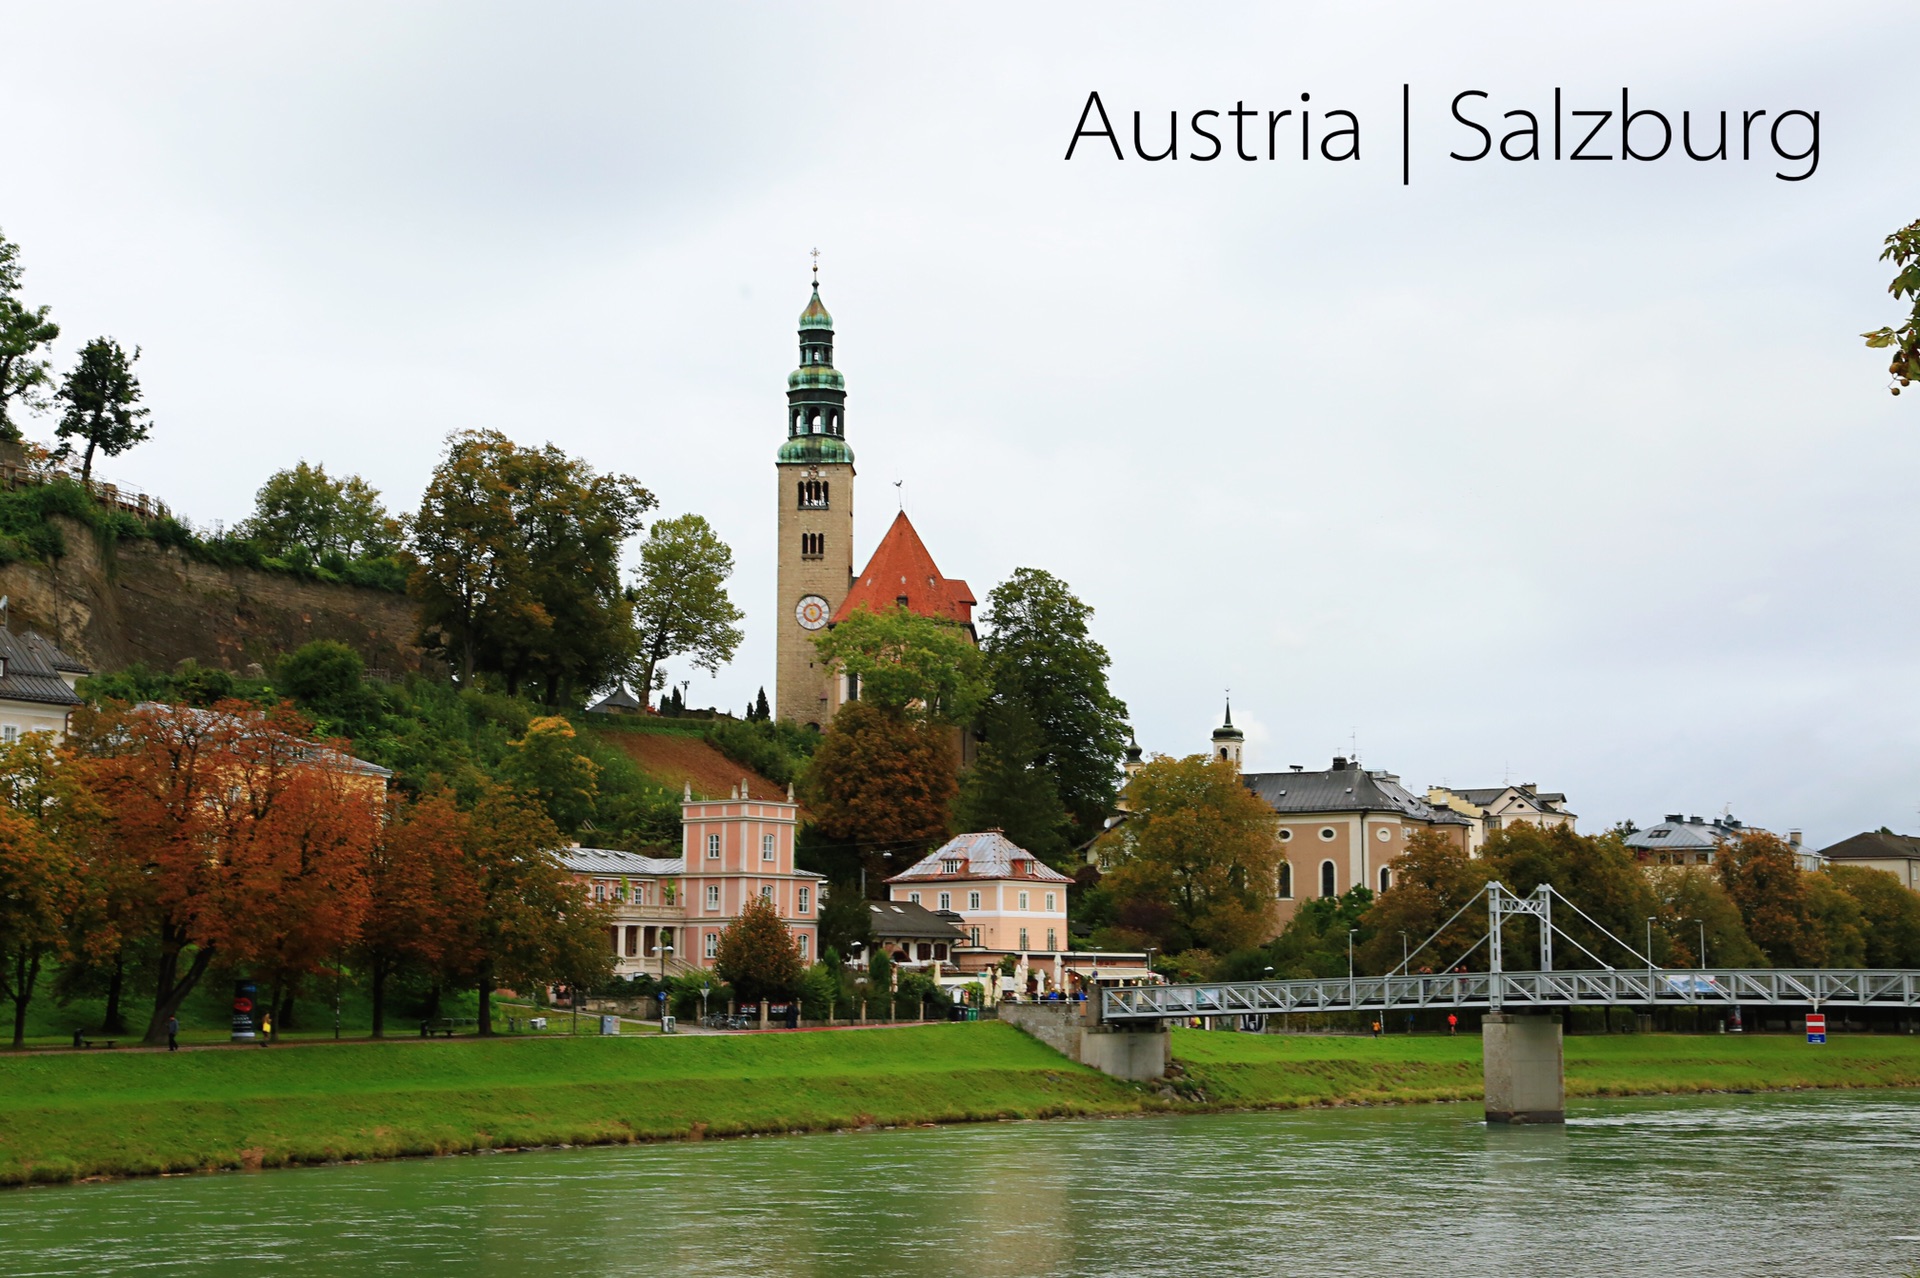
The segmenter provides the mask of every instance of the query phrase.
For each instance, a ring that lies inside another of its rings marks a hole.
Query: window
[[[777,841],[775,833],[762,834],[761,845],[761,852],[762,860],[770,862],[776,860],[776,849]]]
[[[968,909],[977,911],[981,909],[981,893],[977,891],[973,891],[968,893]]]
[[[936,942],[933,947],[933,958],[937,960],[944,961],[948,960],[948,948],[946,943],[942,942]]]
[[[799,957],[803,960],[808,960],[810,956],[810,936],[803,931],[797,937]]]
[[[1017,897],[1017,908],[1022,911],[1027,911],[1029,908],[1029,893],[1025,891],[1020,891]]]
[[[825,533],[803,533],[801,538],[802,542],[801,551],[803,558],[820,558],[824,556],[825,550]]]
[[[703,948],[704,957],[712,959],[717,957],[718,934],[714,932],[709,932],[704,935]]]
[[[961,866],[959,859],[943,859],[941,865],[943,874],[960,874]]]
[[[919,891],[911,891],[908,895],[908,900],[910,903],[919,904],[921,899]]]
[[[969,929],[970,944],[975,947],[979,947],[981,943],[981,930],[979,926],[974,926]]]
[[[719,859],[721,854],[721,835],[716,833],[707,835],[706,854],[708,859]]]
[[[1382,827],[1377,830],[1376,838],[1383,843],[1391,841],[1392,836],[1392,832],[1390,828]]]
[[[799,886],[796,892],[796,912],[802,914],[810,912],[810,903],[811,889],[807,886]]]
[[[1391,868],[1382,866],[1379,870],[1378,875],[1380,892],[1385,893],[1390,889],[1392,880]]]
[[[1279,841],[1286,842],[1290,841],[1293,836],[1292,830],[1284,828],[1279,831]]]
[[[1335,867],[1333,862],[1329,860],[1322,863],[1320,874],[1321,884],[1320,896],[1325,897],[1332,897],[1336,895],[1335,886]]]
[[[1291,864],[1283,860],[1278,871],[1278,881],[1277,896],[1281,899],[1293,899]]]
[[[16,725],[8,724],[0,728],[0,740],[10,744],[16,742],[19,737],[19,729]]]
[[[596,902],[604,902],[606,898],[606,890],[607,886],[604,881],[596,881],[594,885],[594,898]]]
[[[1323,827],[1319,832],[1320,839],[1324,841],[1333,841],[1336,836],[1336,832],[1334,828],[1330,827]]]
[[[705,891],[705,905],[708,910],[719,910],[721,902],[721,892],[719,884],[708,884]]]
[[[1056,934],[1056,930],[1051,927],[1047,929],[1047,950],[1052,951],[1057,950]]]
[[[1047,892],[1044,898],[1046,912],[1050,913],[1056,911],[1056,894],[1052,892]]]
[[[760,890],[760,895],[763,901],[771,903],[774,899],[774,889],[772,885],[763,885]]]
[[[1028,930],[1022,926],[1018,933],[1018,948],[1023,951],[1028,950]]]
[[[942,891],[938,895],[938,908],[942,911],[947,911],[951,910],[951,893]]]

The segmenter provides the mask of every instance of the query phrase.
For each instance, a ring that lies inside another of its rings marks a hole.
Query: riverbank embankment
[[[1480,1094],[1479,1041],[1468,1037],[1344,1038],[1175,1031],[1176,1075],[1165,1085],[1126,1084],[1072,1063],[1009,1026],[986,1022],[866,1032],[587,1039],[510,1039],[327,1044],[227,1051],[44,1053],[0,1057],[0,1185],[568,1145],[1050,1117],[1474,1099]],[[1920,1039],[1857,1036],[1812,1048],[1797,1038],[1650,1035],[1567,1039],[1568,1094],[1582,1096],[1832,1087],[1920,1086]]]

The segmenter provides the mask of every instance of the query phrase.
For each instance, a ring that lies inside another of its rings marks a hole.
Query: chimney
[[[1802,846],[1803,838],[1803,831],[1796,829],[1791,829],[1788,834],[1788,841],[1791,846],[1797,848]]]
[[[1332,760],[1332,765],[1331,770],[1336,771],[1344,771],[1347,766],[1347,761],[1345,757],[1339,756],[1335,756]]]

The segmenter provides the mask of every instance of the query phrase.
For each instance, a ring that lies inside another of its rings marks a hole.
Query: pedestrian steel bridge
[[[1580,971],[1519,971],[1148,986],[1103,991],[1100,1019],[1114,1023],[1264,1014],[1410,1011],[1426,1008],[1522,1012],[1580,1005],[1920,1007],[1920,971],[1823,969],[1655,969]]]

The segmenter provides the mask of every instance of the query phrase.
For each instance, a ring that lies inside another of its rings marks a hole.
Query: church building
[[[858,696],[858,690],[822,663],[814,645],[819,634],[863,606],[877,612],[895,606],[956,622],[973,637],[972,608],[976,602],[966,582],[944,577],[904,511],[898,514],[863,571],[854,572],[853,538],[854,454],[846,440],[844,376],[833,366],[834,321],[820,299],[816,265],[812,296],[799,321],[800,366],[788,377],[787,437],[777,453],[778,515],[775,712],[781,717],[823,730],[843,703]]]

